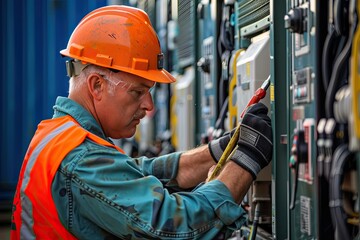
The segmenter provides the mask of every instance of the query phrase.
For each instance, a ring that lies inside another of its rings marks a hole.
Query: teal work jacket
[[[63,160],[54,179],[52,186],[52,194],[61,222],[73,235],[80,239],[212,239],[229,237],[234,230],[240,228],[246,220],[246,215],[242,207],[236,204],[227,188],[222,182],[215,180],[205,184],[201,184],[191,191],[181,190],[175,180],[177,173],[179,160],[181,152],[174,153],[154,158],[132,158],[114,149],[97,144],[87,138],[83,143],[71,151]],[[69,115],[75,119],[86,130],[110,142],[99,125],[90,113],[77,103],[65,97],[58,97],[54,107],[54,118]]]

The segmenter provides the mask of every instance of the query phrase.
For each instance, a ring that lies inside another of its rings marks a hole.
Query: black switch
[[[307,30],[306,27],[306,23],[305,19],[306,15],[306,9],[300,8],[294,8],[289,10],[288,14],[286,14],[284,18],[285,24],[285,28],[289,30],[291,32],[302,34],[303,33]]]

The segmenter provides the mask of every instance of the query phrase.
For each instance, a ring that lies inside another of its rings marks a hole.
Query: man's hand
[[[210,180],[210,178],[212,174],[215,169],[216,165],[213,165],[208,171],[207,178],[205,182],[209,182]]]
[[[230,159],[253,175],[254,180],[260,171],[260,170],[267,166],[270,162],[272,158],[272,148],[273,150],[271,119],[267,115],[268,111],[267,107],[261,103],[256,103],[248,108],[241,122],[238,144],[238,148],[237,149]]]

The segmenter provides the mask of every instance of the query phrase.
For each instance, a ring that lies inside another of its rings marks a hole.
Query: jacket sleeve
[[[55,188],[61,188],[62,180],[68,194],[67,204],[59,199],[55,200],[63,222],[66,227],[72,231],[74,235],[83,238],[84,231],[97,232],[96,228],[121,238],[141,239],[148,238],[175,239],[212,239],[222,231],[229,236],[234,229],[238,229],[245,221],[245,215],[243,209],[234,202],[229,191],[223,183],[216,180],[202,185],[190,192],[181,192],[170,194],[158,178],[148,172],[144,172],[134,160],[125,155],[117,153],[83,150],[70,157],[70,161],[61,166],[60,173],[56,180]],[[177,167],[172,166],[174,169],[163,175],[156,175],[169,180]],[[154,172],[166,169],[166,165],[159,168],[157,164],[149,163]],[[142,168],[148,164],[142,164]],[[65,181],[60,178],[67,178]]]
[[[177,175],[179,158],[180,158],[181,152],[175,152],[177,153],[172,153],[165,155],[153,158],[141,157],[133,159],[134,161],[145,176],[153,175],[157,178],[167,187],[177,188],[178,185],[175,179]]]

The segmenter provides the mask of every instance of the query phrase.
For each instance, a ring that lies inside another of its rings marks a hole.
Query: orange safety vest
[[[51,192],[51,185],[58,168],[64,158],[68,153],[81,144],[88,138],[97,143],[106,146],[115,148],[120,152],[124,153],[122,149],[89,132],[84,129],[70,116],[41,121],[26,153],[20,173],[13,204],[11,239],[76,239],[63,225],[59,219],[54,201]]]

